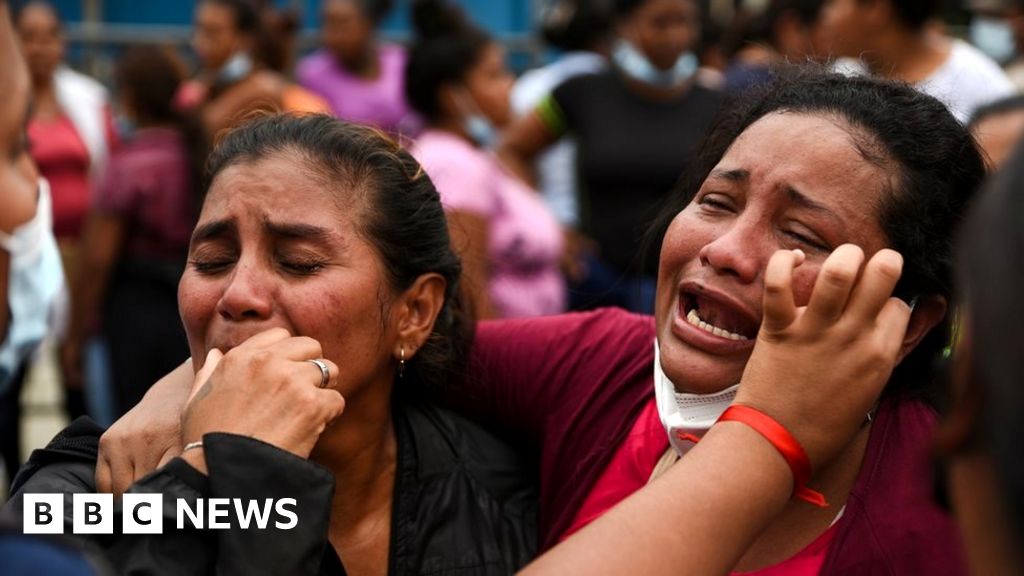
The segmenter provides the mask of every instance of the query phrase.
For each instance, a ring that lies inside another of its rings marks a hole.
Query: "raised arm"
[[[792,268],[802,258],[789,251],[775,254],[766,273],[765,318],[754,351],[746,368],[735,404],[755,407],[785,427],[802,446],[815,469],[827,463],[855,433],[887,381],[898,355],[909,318],[909,306],[890,296],[902,269],[902,257],[886,249],[873,256],[857,280],[864,254],[848,244],[836,250],[823,267],[835,281],[816,283],[809,307],[795,308],[791,290]],[[762,530],[781,512],[794,490],[794,475],[776,447],[744,422],[718,422],[696,446],[668,472],[523,570],[526,575],[577,573],[598,574],[727,574]]]

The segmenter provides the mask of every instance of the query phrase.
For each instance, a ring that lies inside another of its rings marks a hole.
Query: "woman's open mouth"
[[[700,285],[687,283],[680,288],[677,315],[673,330],[678,337],[690,344],[710,352],[728,353],[751,348],[759,329],[759,321],[754,318],[753,314],[728,297]]]

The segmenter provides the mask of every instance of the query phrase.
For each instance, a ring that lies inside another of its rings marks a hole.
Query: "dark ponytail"
[[[478,62],[485,49],[492,41],[489,36],[470,22],[460,8],[442,0],[414,0],[412,8],[412,18],[416,39],[410,51],[405,73],[405,88],[407,100],[416,111],[429,121],[437,120],[441,114],[439,92],[442,87],[461,83],[467,74]]]

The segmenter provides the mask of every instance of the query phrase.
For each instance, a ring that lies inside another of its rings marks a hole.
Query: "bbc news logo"
[[[177,529],[229,529],[233,528],[266,530],[270,527],[289,531],[297,526],[298,518],[294,509],[297,503],[294,498],[251,500],[224,498],[197,499],[193,502],[178,498],[175,505],[175,525]],[[160,494],[125,493],[121,501],[121,532],[125,534],[162,534],[164,530],[164,497]],[[112,494],[72,494],[72,534],[113,534],[116,513]],[[24,494],[23,533],[28,534],[63,534],[65,530],[64,519],[65,496],[61,494]]]

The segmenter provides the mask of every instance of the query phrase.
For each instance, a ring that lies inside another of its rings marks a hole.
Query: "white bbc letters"
[[[163,534],[163,496],[159,494],[125,493],[122,499],[122,518],[123,534]]]
[[[24,494],[23,531],[26,534],[64,534],[64,496],[60,494]]]
[[[112,494],[77,494],[73,494],[73,533],[78,534],[112,534],[114,525],[114,506]]]

